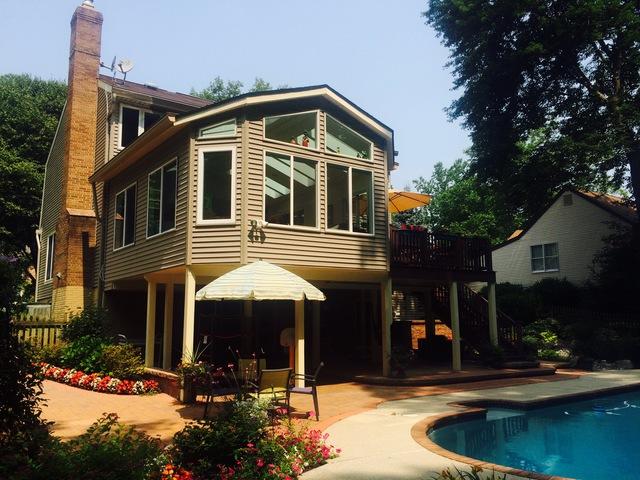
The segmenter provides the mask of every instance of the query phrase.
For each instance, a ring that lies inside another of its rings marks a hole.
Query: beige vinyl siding
[[[47,160],[43,191],[40,225],[41,233],[41,246],[38,256],[37,281],[37,302],[47,302],[51,301],[53,281],[45,281],[47,239],[50,234],[55,232],[62,205],[61,187],[64,170],[65,131],[68,120],[68,115],[65,104],[52,146]]]
[[[96,129],[96,143],[94,171],[101,167],[107,160],[107,149],[109,140],[108,117],[108,110],[112,95],[99,87],[98,92]],[[96,224],[96,245],[94,257],[93,276],[92,280],[94,288],[97,288],[99,282],[101,246],[102,242],[102,224],[104,212],[103,205],[103,193],[104,187],[103,183],[95,184],[95,203],[96,215],[99,221]]]
[[[324,123],[325,115],[321,112],[320,119],[321,125],[319,139],[320,151],[263,139],[262,120],[249,122],[249,140],[248,219],[263,219],[264,150],[296,155],[300,157],[318,161],[319,199],[319,230],[308,230],[292,227],[280,227],[268,226],[264,228],[264,242],[258,241],[248,243],[248,262],[261,259],[279,264],[312,267],[382,270],[387,269],[387,259],[386,168],[384,151],[377,145],[374,146],[374,161],[345,157],[324,153]],[[334,233],[325,229],[326,207],[326,168],[327,162],[335,163],[373,171],[374,187],[374,215],[375,221],[374,236],[343,233]]]
[[[105,272],[105,281],[108,287],[111,282],[127,278],[138,278],[147,273],[185,264],[186,249],[187,193],[188,189],[189,155],[189,136],[185,133],[173,138],[150,155],[139,162],[110,181],[107,203],[107,236]],[[178,177],[176,215],[176,229],[146,239],[148,174],[176,157],[178,162]],[[136,182],[136,220],[135,243],[117,251],[113,250],[115,194],[133,183]]]
[[[243,154],[241,138],[243,125],[238,121],[236,135],[228,138],[212,140],[196,140],[195,149],[192,156],[194,181],[193,197],[192,202],[194,206],[191,217],[192,227],[191,260],[192,264],[213,263],[239,263],[241,255],[241,214],[243,198],[242,189],[242,158]],[[232,146],[236,148],[235,210],[235,225],[197,225],[197,195],[199,178],[198,177],[198,158],[200,147],[213,146]],[[193,128],[195,133],[204,126],[220,122],[217,120],[204,123]]]
[[[525,232],[519,239],[493,251],[492,258],[498,284],[507,282],[515,284],[530,285],[545,278],[565,278],[574,284],[581,284],[590,278],[593,257],[603,246],[602,238],[613,233],[609,226],[611,222],[621,223],[621,219],[578,195],[571,193],[572,205],[564,205],[562,194],[530,229]],[[558,271],[533,273],[531,269],[531,246],[557,242],[559,266]]]

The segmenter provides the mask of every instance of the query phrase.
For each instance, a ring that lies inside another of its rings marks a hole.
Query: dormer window
[[[158,121],[162,115],[151,111],[122,105],[120,113],[120,148],[124,148],[130,144],[140,135]]]
[[[264,117],[264,138],[315,149],[317,148],[318,116],[317,111],[310,112]]]
[[[373,143],[367,139],[329,115],[326,115],[326,151],[350,157],[366,159],[371,160]]]

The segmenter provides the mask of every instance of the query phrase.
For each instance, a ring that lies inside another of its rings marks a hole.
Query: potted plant
[[[186,356],[178,365],[176,369],[179,378],[181,390],[180,396],[180,400],[185,403],[194,403],[196,399],[197,389],[205,385],[208,381],[209,365],[205,362],[200,360],[201,357],[208,345],[201,349],[200,343],[193,353]]]

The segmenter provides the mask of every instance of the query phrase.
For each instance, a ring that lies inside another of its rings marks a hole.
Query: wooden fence
[[[25,313],[19,316],[12,321],[12,327],[14,333],[20,341],[29,343],[35,346],[42,347],[55,345],[61,342],[61,331],[66,322],[52,322],[48,315],[36,315]]]

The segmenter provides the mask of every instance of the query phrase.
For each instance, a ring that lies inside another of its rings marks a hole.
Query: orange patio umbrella
[[[388,211],[391,213],[397,213],[424,206],[429,204],[431,199],[431,195],[414,192],[394,190],[389,190],[388,195]]]

